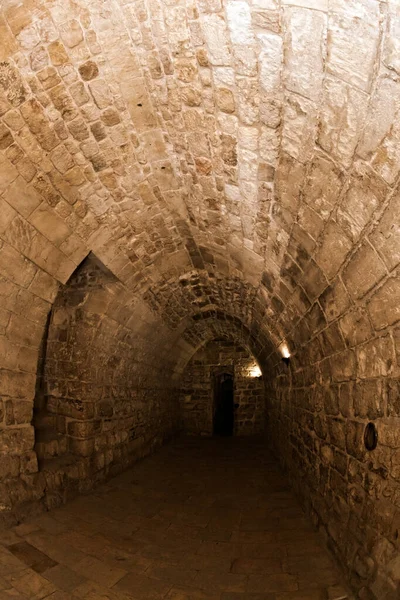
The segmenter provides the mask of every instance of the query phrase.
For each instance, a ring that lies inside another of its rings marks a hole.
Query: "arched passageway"
[[[265,445],[272,448],[308,515],[324,535],[358,600],[397,600],[399,595],[400,493],[399,323],[400,197],[399,107],[400,89],[399,7],[394,0],[3,0],[0,7],[0,521],[5,527],[93,488],[185,429],[185,398],[189,370],[213,340],[227,340],[251,354],[263,373]],[[376,429],[377,446],[367,450],[363,432]],[[258,422],[254,415],[242,417],[245,424]]]

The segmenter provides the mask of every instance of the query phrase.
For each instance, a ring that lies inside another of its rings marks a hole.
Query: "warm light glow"
[[[257,364],[253,364],[255,365],[251,366],[248,372],[250,377],[254,377],[254,378],[263,376],[261,370]]]
[[[283,357],[285,358],[289,358],[290,356],[289,348],[288,347],[286,343],[284,343],[280,346],[280,350],[281,352]]]

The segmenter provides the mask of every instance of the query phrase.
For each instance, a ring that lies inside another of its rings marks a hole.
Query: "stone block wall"
[[[3,394],[0,404],[0,526],[22,518],[31,512],[59,504],[75,493],[87,491],[99,481],[125,468],[135,460],[148,453],[177,433],[180,427],[178,394],[172,381],[173,367],[166,358],[160,365],[143,337],[134,332],[136,317],[143,329],[145,321],[140,319],[140,307],[135,313],[120,304],[123,289],[120,282],[92,255],[85,260],[58,294],[43,328],[36,374],[32,374],[34,396],[30,400],[25,388],[10,376],[10,387],[2,389]]]
[[[395,276],[376,272],[376,266],[365,243],[360,245],[332,282],[316,299],[312,307],[295,327],[288,345],[293,351],[289,368],[279,361],[267,396],[268,436],[307,510],[326,537],[328,543],[346,570],[350,582],[362,600],[379,599],[396,600],[400,591],[400,469],[399,339],[398,314],[399,288]],[[378,441],[375,450],[367,450],[364,441],[365,429],[370,422],[375,426]],[[333,241],[331,247],[332,261],[338,252]]]
[[[194,355],[183,373],[181,387],[181,405],[183,425],[183,431],[190,434],[210,436],[213,434],[213,421],[215,409],[214,399],[215,377],[220,373],[232,373],[234,381],[234,403],[238,405],[234,412],[234,435],[245,435],[258,434],[264,432],[265,418],[265,392],[262,377],[252,377],[249,370],[257,364],[248,350],[231,341],[221,340],[209,342]]]
[[[71,469],[77,489],[93,483],[90,458],[77,453],[83,439],[98,439],[99,431],[82,437],[73,415],[58,415],[59,400],[93,403],[97,381],[102,381],[105,345],[142,363],[135,380],[119,363],[111,373],[123,373],[129,383],[114,390],[130,404],[131,382],[150,394],[206,340],[212,339],[221,322],[252,338],[268,374],[274,376],[275,351],[285,339],[295,355],[290,379],[278,370],[276,384],[270,383],[269,434],[300,490],[309,493],[307,504],[325,527],[362,600],[398,599],[400,580],[393,557],[399,550],[394,531],[400,509],[398,467],[399,292],[400,150],[399,106],[400,102],[399,9],[395,0],[110,0],[106,3],[95,0],[2,0],[0,10],[0,515],[7,515],[22,503],[33,504],[57,487],[58,474],[38,470],[37,454],[76,451]],[[105,286],[113,298],[105,309],[88,309],[89,298],[68,313],[76,339],[89,339],[102,367],[96,376],[82,357],[84,399],[73,388],[70,367],[55,360],[53,367],[65,387],[58,389],[48,372],[52,399],[40,425],[55,429],[57,438],[36,440],[32,420],[39,350],[48,315],[57,293],[91,250],[120,282]],[[368,418],[376,420],[380,440],[376,453],[366,456],[352,448]],[[162,410],[151,412],[157,432]],[[353,552],[347,549],[356,522]],[[155,406],[162,390],[150,397]]]

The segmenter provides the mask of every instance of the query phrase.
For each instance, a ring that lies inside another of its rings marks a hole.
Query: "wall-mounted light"
[[[288,347],[286,343],[282,343],[280,347],[280,351],[282,355],[282,360],[288,367],[290,363],[290,352]]]
[[[256,364],[255,364],[251,366],[248,371],[249,376],[253,378],[261,377],[262,375],[262,373],[260,367]]]

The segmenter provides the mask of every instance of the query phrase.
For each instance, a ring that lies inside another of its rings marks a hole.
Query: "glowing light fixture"
[[[290,362],[290,352],[288,347],[286,343],[282,343],[280,347],[280,351],[282,355],[282,361],[288,366]]]
[[[250,367],[248,372],[249,376],[255,378],[263,376],[261,370],[257,364],[255,364]]]

